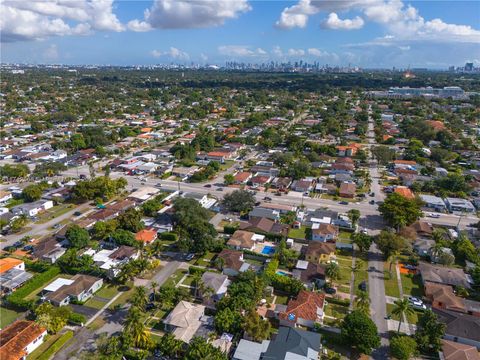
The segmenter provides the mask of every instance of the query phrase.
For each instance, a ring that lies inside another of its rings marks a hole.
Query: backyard
[[[290,229],[289,234],[288,232],[288,237],[296,239],[306,239],[307,233],[307,227],[306,227],[302,225],[300,228],[294,228]]]
[[[12,310],[2,307],[0,307],[0,328],[2,328],[2,329],[13,322],[22,314]]]

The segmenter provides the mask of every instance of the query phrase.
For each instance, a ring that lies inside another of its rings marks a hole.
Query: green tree
[[[417,329],[414,337],[417,343],[419,350],[423,353],[438,352],[441,348],[441,340],[445,333],[446,325],[438,321],[437,315],[431,310],[427,309],[419,318],[417,325]]]
[[[10,224],[10,230],[15,233],[16,232],[20,231],[28,222],[28,219],[26,215],[22,214],[17,218],[13,220]]]
[[[333,282],[332,280],[336,280],[340,279],[340,269],[338,264],[333,262],[332,262],[328,264],[325,271],[326,276]]]
[[[66,233],[66,237],[71,247],[79,249],[83,248],[88,245],[88,243],[90,240],[90,236],[87,230],[77,225],[72,225],[67,229]]]
[[[390,349],[391,355],[395,358],[399,360],[408,360],[412,358],[417,352],[417,345],[415,339],[411,337],[407,336],[396,336],[391,339],[390,344]]]
[[[379,235],[375,238],[375,242],[380,251],[381,251],[387,260],[392,254],[396,254],[400,252],[408,247],[408,242],[402,237],[390,231],[382,230]]]
[[[126,230],[120,229],[116,229],[110,236],[111,240],[115,242],[118,245],[139,246],[140,244],[137,240],[136,242],[135,235],[131,232]]]
[[[235,180],[235,177],[231,174],[225,174],[224,177],[224,184],[226,185],[230,185],[234,184]]]
[[[125,230],[130,231],[135,233],[143,229],[145,225],[142,220],[142,213],[133,208],[127,210],[123,213],[118,216],[116,220],[117,220],[119,227]]]
[[[176,339],[171,333],[167,333],[161,337],[158,343],[158,348],[162,354],[170,357],[177,358],[178,358],[182,350],[183,346],[184,343],[180,340]]]
[[[393,160],[395,159],[395,150],[387,146],[381,145],[382,146],[377,146],[372,148],[371,151],[372,153],[380,164],[385,165],[389,163]]]
[[[217,332],[221,334],[225,332],[235,334],[239,332],[241,324],[241,317],[238,312],[234,311],[227,307],[227,308],[218,311],[215,316],[214,321],[214,325]]]
[[[359,248],[360,252],[365,253],[370,247],[373,241],[373,238],[367,234],[361,233],[353,233],[351,236],[352,242]]]
[[[399,323],[397,331],[399,334],[404,315],[406,316],[414,314],[414,310],[411,305],[408,299],[404,298],[403,299],[399,299],[395,301],[394,302],[394,306],[391,313],[399,317]]]
[[[135,287],[132,295],[129,301],[131,305],[137,307],[143,312],[148,301],[148,298],[146,288],[143,286],[138,286],[136,287]]]
[[[402,227],[410,225],[420,218],[422,214],[419,203],[415,200],[408,199],[397,193],[389,194],[384,202],[379,207],[380,212],[388,224],[398,229]]]
[[[200,337],[194,337],[190,342],[186,353],[183,360],[226,360],[229,358],[221,350],[208,343],[204,338]]]
[[[263,319],[259,316],[257,312],[253,310],[248,311],[244,318],[243,328],[248,336],[255,342],[261,342],[261,341],[269,338],[271,330],[271,326],[269,321]]]
[[[124,333],[128,334],[132,338],[134,346],[143,349],[150,348],[152,341],[150,335],[150,333],[145,326],[141,311],[138,307],[134,306],[130,308],[124,323]]]
[[[355,226],[360,218],[361,213],[360,212],[358,209],[350,209],[347,214],[348,214],[348,216],[353,225]]]
[[[225,195],[222,203],[228,210],[228,211],[241,213],[246,212],[252,209],[255,203],[255,198],[253,194],[248,191],[244,190],[237,190]]]
[[[340,327],[341,329],[341,335],[346,344],[349,344],[361,353],[369,355],[372,351],[374,349],[380,346],[380,339],[377,328],[375,324],[368,315],[361,311],[354,310],[345,317]]]
[[[36,318],[36,322],[40,325],[46,328],[48,332],[54,334],[61,330],[67,323],[68,319],[72,312],[70,308],[65,306],[59,307],[54,307],[51,303],[45,302],[38,306],[34,310]]]
[[[39,200],[41,197],[43,192],[40,186],[35,184],[33,184],[25,187],[22,192],[22,196],[26,202],[33,202]]]
[[[355,300],[356,308],[360,311],[367,313],[365,314],[370,314],[370,300],[368,292],[364,291],[358,291]]]

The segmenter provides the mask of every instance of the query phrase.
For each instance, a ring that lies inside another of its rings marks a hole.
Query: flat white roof
[[[44,289],[44,291],[53,292],[57,290],[64,285],[69,285],[73,283],[75,281],[74,280],[63,278],[58,278],[52,282],[47,286]]]

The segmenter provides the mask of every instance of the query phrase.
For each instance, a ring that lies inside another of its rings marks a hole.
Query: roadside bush
[[[190,266],[189,269],[189,274],[193,275],[198,274],[202,275],[208,270],[206,269],[193,266]]]
[[[232,225],[224,225],[224,233],[227,234],[233,234],[238,228],[238,226]]]
[[[72,312],[69,317],[68,322],[74,325],[80,325],[85,323],[86,322],[86,318],[84,315]]]
[[[25,297],[35,290],[44,285],[51,280],[60,273],[60,268],[56,266],[52,266],[51,268],[44,272],[36,275],[26,282],[22,287],[18,289],[7,297],[7,301],[11,306],[20,310],[25,310],[32,309],[35,304],[35,300],[24,300]]]
[[[178,239],[178,235],[172,232],[165,232],[160,234],[160,238],[161,240],[172,241],[177,241]]]

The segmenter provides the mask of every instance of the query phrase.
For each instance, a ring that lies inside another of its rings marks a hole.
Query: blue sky
[[[329,0],[265,1],[237,0],[199,1],[185,0],[118,1],[108,0],[43,0],[29,1],[3,0],[0,6],[2,17],[0,24],[2,47],[2,62],[129,65],[136,64],[182,63],[221,64],[232,60],[255,63],[269,61],[317,61],[322,64],[370,67],[417,67],[444,68],[450,65],[462,65],[468,60],[480,65],[480,1],[416,1],[408,2],[400,0]]]

